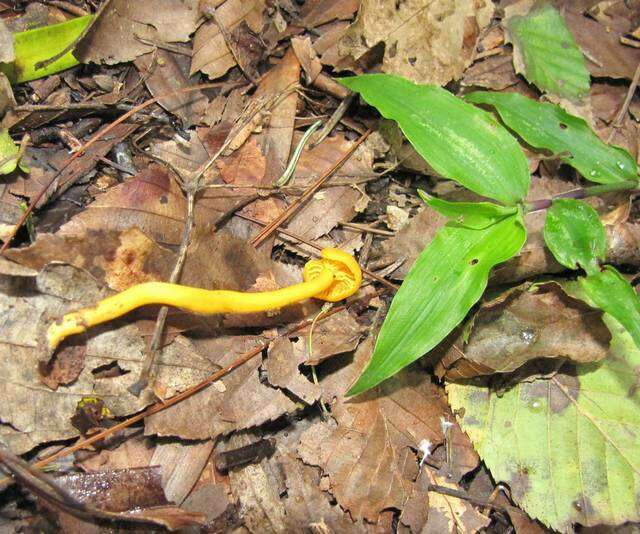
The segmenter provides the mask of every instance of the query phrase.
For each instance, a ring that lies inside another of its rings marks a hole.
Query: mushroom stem
[[[304,282],[273,291],[252,293],[224,290],[208,290],[175,284],[156,282],[151,282],[135,285],[117,294],[100,301],[94,306],[64,315],[61,320],[51,324],[47,331],[47,343],[49,351],[54,351],[66,337],[86,331],[90,327],[115,319],[139,307],[152,304],[171,306],[202,314],[229,313],[248,313],[264,311],[280,308],[313,297],[333,302],[341,300],[356,292],[362,281],[361,271],[355,259],[345,252],[337,249],[323,249],[321,253],[322,259],[309,261],[304,268]]]

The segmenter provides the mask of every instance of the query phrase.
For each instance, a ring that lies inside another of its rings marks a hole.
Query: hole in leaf
[[[119,365],[115,360],[109,363],[94,368],[91,372],[97,380],[98,379],[112,378],[124,375],[129,373],[131,371],[123,369]]]
[[[560,129],[565,130],[569,127],[564,123],[560,122],[559,125]]]
[[[473,266],[474,265],[475,265],[480,261],[476,258],[474,258],[468,263]]]

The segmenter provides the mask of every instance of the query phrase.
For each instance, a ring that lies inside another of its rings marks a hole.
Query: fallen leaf
[[[58,198],[79,180],[83,178],[95,168],[100,158],[105,157],[114,146],[130,135],[139,127],[135,124],[124,123],[118,125],[108,133],[100,138],[80,155],[68,164],[69,154],[66,149],[56,150],[54,154],[43,152],[44,159],[36,159],[37,155],[34,151],[28,150],[24,160],[31,169],[29,177],[16,179],[10,186],[10,191],[15,195],[28,198],[34,197],[45,187],[49,186],[43,196],[38,202],[37,207],[41,207],[52,199]],[[50,185],[51,177],[60,172],[54,183]]]
[[[254,358],[220,381],[180,403],[146,419],[145,424],[145,433],[163,436],[178,436],[184,439],[203,439],[214,438],[238,430],[255,427],[296,410],[296,404],[280,391],[260,382],[259,376],[260,358]],[[221,367],[228,365],[240,355],[260,344],[262,340],[253,336],[221,336],[217,338],[196,340],[195,344],[198,351],[208,355],[212,364]]]
[[[259,33],[263,23],[263,12],[265,8],[264,0],[226,0],[215,8],[215,19],[210,19],[200,26],[196,32],[193,41],[193,51],[191,67],[191,75],[200,70],[213,80],[222,76],[237,63],[236,59],[227,44],[218,24],[222,24],[227,32],[231,33],[239,25],[243,22],[254,32]]]
[[[100,196],[83,211],[60,228],[59,235],[77,235],[90,230],[125,230],[135,226],[148,235],[157,243],[175,245],[180,243],[184,227],[184,219],[186,212],[186,201],[171,172],[156,164],[153,164],[126,182],[110,189]],[[198,199],[195,210],[195,225],[201,228],[210,227],[240,200],[237,196],[215,190],[206,190]]]
[[[500,91],[517,84],[519,80],[514,70],[512,60],[510,56],[505,54],[500,54],[485,58],[476,62],[464,71],[463,77],[461,81],[462,85],[469,87],[480,87]]]
[[[196,525],[202,522],[201,516],[184,511],[177,507],[169,505],[162,489],[159,467],[131,468],[92,473],[77,473],[60,476],[56,480],[73,498],[91,508],[112,514],[111,519],[123,519],[132,518],[166,526],[171,530]],[[93,530],[93,522],[77,518],[66,513],[61,513],[59,518],[64,530],[73,529],[79,531],[86,529]]]
[[[359,0],[311,0],[304,3],[300,11],[299,16],[300,23],[306,28],[316,28],[334,20],[350,20],[359,7]]]
[[[100,63],[113,64],[130,61],[139,56],[154,51],[154,43],[186,41],[196,29],[199,16],[198,0],[165,0],[159,3],[154,0],[140,0],[134,3],[124,0],[113,0],[93,23],[90,29],[75,47],[74,54],[81,63]],[[152,43],[147,44],[139,39]]]
[[[422,373],[415,367],[402,371],[373,390],[348,401],[340,394],[332,405],[331,412],[336,423],[318,423],[303,434],[297,453],[305,463],[318,466],[329,476],[330,491],[339,503],[353,518],[376,522],[380,513],[387,508],[402,509],[412,493],[418,465],[414,451],[423,438],[434,444],[442,443],[443,437],[439,419],[448,409],[441,391]],[[361,344],[351,365],[324,378],[321,383],[326,401],[332,398],[331,393],[340,390],[343,394],[351,383],[345,384],[348,375],[357,376],[371,353],[373,346],[370,338]]]
[[[305,80],[308,85],[313,83],[322,70],[322,65],[315,51],[312,43],[309,37],[304,38],[296,37],[291,40],[291,46],[297,58],[305,73]]]
[[[556,283],[533,287],[528,284],[484,304],[469,322],[463,333],[453,341],[442,359],[437,363],[436,374],[449,380],[458,380],[481,375],[512,372],[529,362],[541,358],[565,358],[577,363],[586,363],[601,360],[607,356],[611,335],[602,320],[602,312],[564,293]]]
[[[311,405],[318,400],[321,394],[321,390],[319,386],[315,384],[301,374],[298,368],[300,361],[294,354],[293,344],[287,338],[280,338],[271,344],[268,353],[268,357],[263,367],[265,369],[269,383],[276,387],[287,390],[307,404]]]
[[[286,226],[287,230],[308,240],[312,240],[326,234],[340,222],[348,222],[358,214],[354,206],[365,193],[354,187],[346,186],[328,187],[315,194],[294,216]],[[341,136],[334,136],[326,139],[314,148],[304,150],[298,163],[292,185],[307,187],[323,173],[331,168],[349,149],[354,143]],[[373,154],[369,148],[361,145],[334,176],[333,180],[345,181],[372,174]],[[294,143],[298,142],[300,136],[296,136]],[[365,198],[364,206],[368,205]]]
[[[625,46],[620,43],[620,35],[613,31],[609,31],[599,23],[569,9],[564,14],[568,26],[587,59],[586,65],[593,77],[600,77],[621,78],[631,80],[637,66],[640,61],[640,49]]]
[[[400,3],[390,0],[364,0],[361,4],[356,21],[347,32],[338,47],[342,56],[351,56],[356,60],[380,42],[385,44],[382,72],[403,76],[415,82],[442,85],[460,78],[465,68],[471,64],[479,35],[490,22],[494,8],[493,3],[489,1],[476,2],[468,0],[458,0],[453,3],[446,0],[408,0]]]
[[[635,438],[640,424],[637,395],[637,372],[640,354],[631,338],[618,323],[605,315],[605,320],[612,331],[613,338],[609,355],[600,362],[567,366],[551,378],[537,378],[529,382],[522,382],[499,394],[481,384],[448,384],[447,389],[450,403],[495,480],[508,483],[514,500],[530,515],[555,530],[570,530],[572,523],[579,523],[585,527],[600,524],[619,524],[638,520],[637,496],[640,467],[640,449]]]
[[[174,53],[159,49],[152,53],[142,55],[135,60],[134,64],[140,72],[151,95],[155,97],[171,93],[198,83],[198,77],[189,77],[189,58],[185,55]],[[163,108],[172,113],[182,120],[184,127],[187,128],[200,123],[209,101],[202,91],[195,90],[190,92],[182,92],[165,98],[161,98],[158,102]]]

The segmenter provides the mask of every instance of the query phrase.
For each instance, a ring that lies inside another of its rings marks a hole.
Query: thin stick
[[[81,155],[91,146],[117,126],[136,113],[154,104],[162,99],[180,94],[203,89],[219,87],[221,82],[215,82],[182,88],[150,99],[134,107],[113,122],[94,134],[78,151],[74,153],[65,161],[60,169],[52,176],[44,187],[39,192],[31,202],[16,225],[11,232],[0,249],[0,255],[6,250],[25,221],[43,197],[48,189],[52,186],[57,178],[65,171],[67,166]]]
[[[347,161],[359,146],[363,143],[373,130],[369,128],[349,149],[337,163],[324,173],[307,189],[303,195],[278,217],[266,226],[252,240],[252,244],[257,247],[262,243],[281,225],[302,207],[307,200],[315,194],[329,177]]]
[[[630,85],[622,107],[612,123],[611,129],[607,138],[607,143],[610,143],[617,129],[621,126],[637,87],[640,80],[640,62],[635,71]]]

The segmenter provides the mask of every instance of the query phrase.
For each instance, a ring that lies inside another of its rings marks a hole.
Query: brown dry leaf
[[[153,164],[126,182],[110,189],[100,196],[83,211],[60,228],[59,235],[78,235],[90,230],[115,230],[122,231],[135,226],[148,235],[157,243],[175,245],[180,243],[184,227],[184,219],[186,211],[186,201],[171,172],[157,164]],[[211,227],[243,198],[220,190],[207,190],[197,199],[195,211],[196,226],[203,228]]]
[[[120,519],[135,518],[139,520],[147,520],[152,524],[162,525],[172,530],[197,525],[203,523],[203,516],[185,511],[170,505],[165,496],[161,484],[160,468],[155,467],[131,468],[93,473],[75,473],[57,477],[56,482],[64,488],[77,501],[93,509],[110,514],[112,519]],[[59,518],[62,527],[65,532],[101,532],[100,528],[92,521],[80,519],[63,512]]]
[[[140,56],[135,60],[134,64],[144,78],[146,86],[153,97],[171,93],[198,83],[198,77],[189,77],[189,57],[182,54],[173,53],[159,49],[154,52]],[[186,128],[200,123],[208,105],[208,100],[202,91],[197,90],[189,92],[180,93],[159,100],[159,104],[165,109],[180,118]]]
[[[637,66],[640,61],[640,49],[630,47],[622,45],[620,41],[621,35],[614,31],[609,31],[599,23],[574,11],[569,7],[564,13],[565,20],[577,43],[587,58],[586,65],[592,76],[598,77],[622,78],[631,80]]]
[[[149,390],[138,399],[126,389],[135,382],[141,370],[147,346],[134,324],[119,322],[93,330],[88,334],[84,367],[74,382],[53,391],[42,383],[39,371],[39,354],[36,347],[41,327],[47,324],[47,319],[104,297],[105,293],[87,273],[63,264],[47,266],[31,283],[34,289],[25,292],[25,279],[3,276],[3,285],[8,285],[0,295],[0,332],[2,383],[0,390],[0,418],[5,423],[0,429],[2,437],[14,452],[23,453],[45,441],[66,439],[78,435],[70,420],[75,412],[78,401],[86,396],[99,397],[116,416],[123,416],[139,410],[155,399]],[[190,342],[178,336],[175,341],[165,349],[157,364],[158,382],[169,396],[201,380],[212,371],[214,365],[197,353]],[[113,367],[120,372],[110,378],[95,378],[94,371]]]
[[[310,405],[317,401],[320,397],[321,393],[320,387],[312,382],[300,373],[298,366],[302,362],[294,354],[293,344],[289,339],[283,338],[279,338],[271,344],[268,353],[268,357],[263,367],[265,369],[269,383],[276,387],[287,390],[306,403]]]
[[[554,358],[569,359],[578,363],[586,363],[601,360],[607,356],[611,334],[603,322],[601,311],[590,307],[584,303],[565,294],[557,284],[547,284],[533,288],[527,284],[483,305],[470,321],[471,330],[466,330],[452,342],[443,358],[437,364],[436,374],[449,380],[463,379],[481,375],[512,372],[531,361],[540,358]]]
[[[319,466],[330,481],[329,491],[334,495],[341,507],[350,512],[352,518],[376,522],[380,513],[387,508],[402,509],[412,493],[418,465],[414,451],[423,438],[436,445],[444,440],[439,419],[449,412],[443,392],[431,382],[426,374],[414,366],[402,371],[376,388],[354,399],[345,399],[342,395],[371,355],[373,344],[370,337],[357,350],[352,364],[328,376],[321,381],[325,399],[331,399],[333,393],[339,396],[332,406],[332,414],[337,424],[318,423],[303,434],[298,450],[299,457],[307,464]],[[448,413],[447,420],[454,419]]]
[[[177,504],[181,504],[194,487],[210,457],[215,443],[210,440],[199,442],[168,441],[164,440],[157,445],[148,465],[159,466],[162,476],[162,487],[168,500]]]
[[[430,83],[441,85],[460,78],[465,68],[471,64],[479,35],[490,22],[494,9],[493,1],[485,0],[434,0],[409,0],[402,2],[391,0],[363,0],[356,21],[343,38],[339,47],[341,55],[358,59],[379,43],[385,43],[385,49],[382,70],[387,73],[401,75],[418,83]]]
[[[306,365],[315,365],[335,355],[355,350],[361,337],[366,329],[358,324],[354,316],[345,309],[315,324],[313,330],[312,356],[310,358],[308,338],[310,327],[299,330],[294,334],[298,339],[293,346],[297,361]]]
[[[295,120],[298,103],[298,94],[293,90],[299,82],[301,69],[300,64],[292,50],[288,50],[281,62],[269,71],[262,80],[254,96],[254,100],[278,98],[286,94],[270,112],[266,131],[260,137],[260,144],[266,159],[266,173],[263,180],[267,184],[272,184],[281,176],[287,164],[292,144]]]
[[[457,532],[473,534],[486,528],[491,521],[489,517],[477,511],[472,504],[464,500],[431,491],[429,495],[429,502],[428,517],[421,533],[426,534],[439,534],[445,532]],[[417,484],[423,488],[428,487],[428,483],[439,485],[460,491],[460,487],[428,470],[423,471],[418,479]]]
[[[519,79],[515,72],[511,56],[504,54],[500,54],[485,58],[476,62],[465,71],[461,81],[462,85],[469,87],[480,87],[490,89],[496,91],[500,91],[517,84]]]
[[[286,229],[308,240],[313,240],[328,233],[340,222],[348,222],[357,215],[355,204],[363,198],[362,210],[366,207],[368,198],[364,198],[364,190],[345,185],[325,188],[315,194],[295,215],[287,225]],[[354,143],[341,136],[334,136],[326,139],[311,150],[305,149],[302,154],[297,166],[293,185],[306,187],[337,162],[349,149]],[[373,151],[362,144],[333,177],[332,181],[355,179],[371,176],[373,164]],[[295,137],[294,144],[298,142],[299,136]]]
[[[15,55],[13,43],[13,37],[11,31],[7,27],[4,21],[0,21],[0,62],[5,63],[12,63],[15,59]]]
[[[322,65],[315,51],[312,43],[310,37],[296,37],[291,40],[292,48],[297,58],[305,73],[305,80],[308,85],[313,83],[322,70]]]
[[[174,259],[174,253],[155,244],[148,236],[135,227],[121,232],[110,230],[91,230],[75,235],[41,234],[31,246],[6,250],[6,257],[20,264],[39,271],[53,261],[66,263],[87,271],[96,279],[104,282],[113,290],[120,291],[135,284],[151,281],[160,281],[168,279]]]
[[[315,28],[335,20],[350,20],[359,7],[359,0],[310,0],[305,2],[299,14],[299,23],[305,28]]]
[[[260,358],[256,357],[233,372],[226,377],[180,403],[146,419],[145,432],[151,434],[179,436],[184,439],[203,439],[214,438],[238,430],[258,426],[297,409],[296,404],[280,391],[262,383],[259,376]],[[194,342],[199,352],[206,354],[213,365],[221,367],[228,365],[240,355],[261,344],[263,340],[254,336],[221,336],[217,338],[199,339]]]
[[[265,8],[265,0],[227,0],[215,8],[215,19],[210,19],[200,26],[196,32],[193,41],[193,51],[191,67],[191,74],[201,71],[213,80],[222,76],[230,69],[238,63],[228,46],[224,35],[220,30],[218,23],[224,26],[225,32],[232,33],[241,23],[245,23],[253,32],[259,33],[263,24],[263,12]]]
[[[198,0],[164,0],[160,2],[153,0],[140,0],[133,2],[126,0],[111,0],[110,4],[93,23],[86,36],[82,38],[74,50],[74,54],[81,63],[101,63],[112,64],[130,61],[143,54],[154,51],[154,43],[186,42],[196,29],[199,17]]]
[[[298,421],[274,435],[277,448],[275,454],[256,464],[251,464],[229,473],[229,479],[233,496],[238,501],[245,527],[252,532],[309,532],[322,533],[331,532],[352,534],[384,531],[363,522],[354,523],[338,505],[329,502],[329,495],[323,491],[319,469],[304,464],[295,457],[295,450],[300,434],[312,425],[308,419]],[[243,435],[234,434],[226,445],[226,449],[244,446],[255,440]]]
[[[159,464],[151,462],[154,452],[154,448],[150,441],[145,438],[133,437],[124,441],[114,449],[103,449],[99,453],[77,462],[77,463],[85,472],[97,472],[110,470],[145,467]]]

